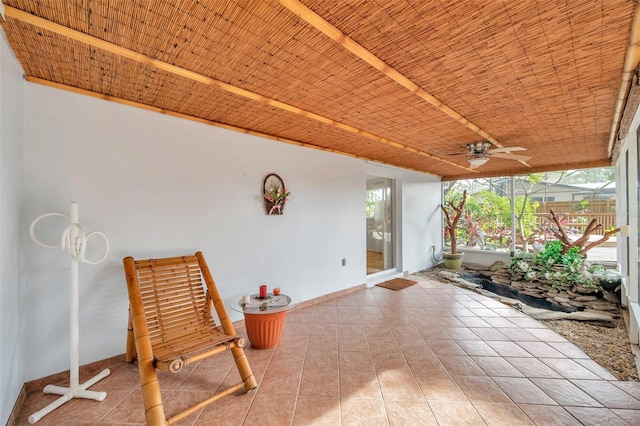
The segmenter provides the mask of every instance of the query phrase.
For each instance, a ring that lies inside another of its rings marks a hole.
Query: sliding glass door
[[[367,243],[367,275],[395,268],[394,249],[394,213],[393,208],[394,186],[394,180],[389,178],[374,176],[368,176],[367,180],[366,201],[366,221]]]

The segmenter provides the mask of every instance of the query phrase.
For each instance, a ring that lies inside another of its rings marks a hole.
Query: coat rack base
[[[53,411],[74,398],[92,399],[98,401],[103,401],[108,393],[101,391],[91,391],[86,389],[90,387],[110,374],[110,370],[106,369],[83,384],[69,387],[64,387],[53,385],[48,385],[44,387],[43,392],[47,394],[54,394],[62,396],[42,409],[28,417],[29,424],[34,424],[42,418]]]

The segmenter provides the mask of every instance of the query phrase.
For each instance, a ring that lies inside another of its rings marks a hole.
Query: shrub
[[[579,253],[579,248],[575,247],[562,254],[563,246],[559,240],[547,242],[542,251],[534,255],[527,253],[519,253],[512,259],[509,267],[512,276],[529,281],[545,281],[550,284],[554,290],[561,291],[566,287],[577,285],[596,289],[600,289],[598,282],[590,271],[590,266],[584,255]]]

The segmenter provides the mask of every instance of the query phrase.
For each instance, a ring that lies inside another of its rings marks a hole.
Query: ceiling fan
[[[527,148],[519,147],[509,147],[493,149],[488,149],[492,144],[488,141],[483,141],[481,142],[471,143],[466,146],[469,152],[469,156],[468,160],[472,169],[479,167],[487,162],[492,157],[502,158],[523,161],[531,160],[530,156],[512,154],[513,151],[523,151]]]

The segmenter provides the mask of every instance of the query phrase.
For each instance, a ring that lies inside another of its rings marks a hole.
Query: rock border
[[[607,327],[615,327],[621,315],[620,308],[612,302],[603,299],[596,296],[597,292],[589,289],[589,293],[576,291],[566,292],[559,292],[555,295],[548,290],[544,289],[544,293],[536,292],[534,297],[546,298],[549,302],[564,306],[572,306],[577,310],[573,312],[561,312],[532,307],[519,300],[502,296],[484,289],[480,285],[461,278],[459,273],[444,269],[437,273],[440,277],[460,287],[468,289],[501,302],[537,320],[560,320],[564,319],[588,322],[588,323]],[[493,276],[503,277],[505,275],[483,267],[479,269],[469,267],[469,265],[465,265],[468,269],[477,271],[496,282],[503,284],[507,283],[493,280]],[[510,285],[517,291],[531,296],[533,292],[524,292],[519,285],[520,281],[515,281],[516,285]],[[571,300],[575,303],[576,297],[583,308],[570,304]],[[561,303],[555,297],[562,299]]]

